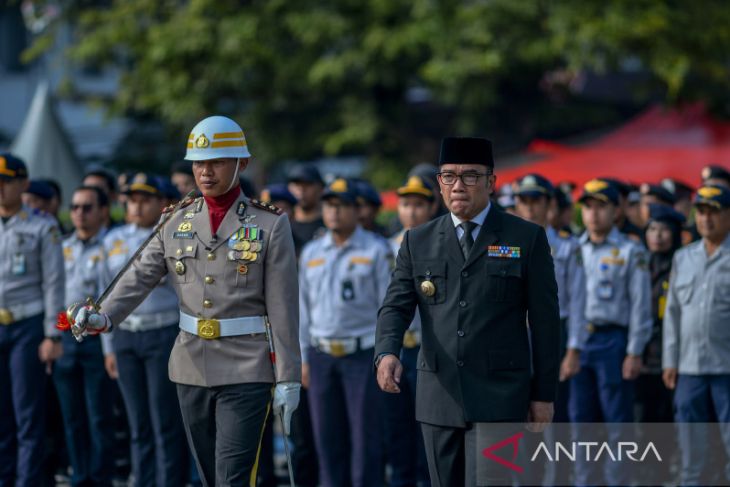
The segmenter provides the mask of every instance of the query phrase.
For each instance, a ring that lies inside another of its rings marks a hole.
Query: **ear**
[[[240,158],[239,161],[239,171],[238,169],[239,174],[244,171],[247,167],[250,161],[250,158],[246,157],[248,158]]]

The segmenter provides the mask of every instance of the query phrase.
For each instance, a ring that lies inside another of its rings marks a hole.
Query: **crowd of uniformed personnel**
[[[58,221],[61,193],[54,181],[33,179],[22,159],[4,153],[0,158],[0,454],[0,485],[53,485],[54,475],[69,476],[72,485],[110,485],[119,478],[117,436],[120,410],[128,425],[131,474],[134,485],[186,485],[227,475],[218,463],[208,465],[200,453],[213,448],[194,422],[205,420],[179,405],[179,398],[201,404],[198,390],[180,384],[215,386],[226,383],[208,361],[205,377],[191,378],[170,356],[180,330],[201,335],[200,321],[186,314],[179,292],[195,275],[192,268],[218,259],[237,262],[219,278],[232,287],[254,286],[262,241],[255,231],[277,232],[277,223],[264,213],[247,212],[242,198],[232,238],[221,233],[222,255],[191,241],[204,200],[198,198],[158,245],[162,268],[152,271],[152,257],[142,257],[150,276],[135,273],[148,295],[133,296],[135,281],[125,280],[114,298],[125,303],[113,308],[114,333],[89,333],[82,342],[56,328],[58,313],[75,303],[98,297],[155,227],[166,208],[198,189],[190,161],[175,165],[169,177],[140,173],[115,176],[100,167],[87,172],[72,195],[69,210],[72,227],[65,232]],[[636,186],[613,178],[595,178],[579,188],[536,174],[526,175],[493,195],[492,205],[543,227],[552,253],[562,326],[560,381],[553,420],[557,422],[730,422],[730,195],[730,172],[712,165],[698,175],[698,189],[672,179]],[[415,419],[415,392],[421,330],[418,312],[403,340],[400,394],[384,394],[378,387],[373,366],[377,316],[404,233],[446,212],[439,194],[443,181],[436,166],[417,165],[398,189],[397,219],[384,226],[375,219],[382,204],[378,193],[367,181],[335,178],[327,184],[315,166],[301,164],[291,168],[286,183],[272,184],[257,194],[248,180],[240,181],[249,206],[287,214],[298,265],[298,303],[302,393],[291,421],[292,465],[297,486],[357,486],[412,486],[429,484],[422,438]],[[257,459],[259,485],[275,485],[273,420],[268,417]],[[706,453],[687,431],[680,439],[695,446],[682,456],[682,485],[699,482]],[[592,464],[578,461],[573,475],[577,485],[593,485],[597,475]],[[607,469],[604,483],[625,486],[622,469]],[[48,448],[61,425],[65,443],[49,461]],[[192,291],[205,308],[216,308],[211,297]],[[237,445],[216,439],[215,456]],[[124,222],[111,219],[112,208],[124,208]],[[730,431],[725,431],[723,444],[730,454]],[[208,286],[220,277],[212,273],[204,278]],[[51,421],[58,407],[63,421]],[[187,357],[202,352],[186,348]],[[206,239],[217,242],[215,229]]]

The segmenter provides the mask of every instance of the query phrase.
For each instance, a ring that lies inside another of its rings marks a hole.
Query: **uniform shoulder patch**
[[[198,198],[189,197],[183,200],[179,205],[179,209],[185,208],[198,200],[202,200],[202,197]],[[163,215],[169,213],[175,210],[177,206],[176,204],[172,204],[164,208]]]
[[[279,215],[283,214],[283,210],[273,205],[266,203],[260,201],[255,199],[250,199],[251,206],[273,213]]]

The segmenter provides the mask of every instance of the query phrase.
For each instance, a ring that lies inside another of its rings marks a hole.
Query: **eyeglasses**
[[[82,213],[87,213],[91,212],[94,208],[94,204],[71,204],[70,207],[71,212],[72,212],[76,211],[81,209]]]
[[[462,183],[467,186],[472,186],[476,185],[480,177],[488,176],[492,173],[479,173],[469,172],[461,174],[457,174],[452,172],[441,172],[437,174],[438,180],[443,184],[448,186],[453,185],[457,182],[458,179],[461,179]]]

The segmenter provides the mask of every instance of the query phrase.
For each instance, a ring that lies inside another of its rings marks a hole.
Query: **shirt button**
[[[206,298],[203,302],[203,307],[206,308],[211,308],[213,304],[211,300],[207,299]]]
[[[467,302],[463,300],[459,302],[459,306],[463,308],[467,306]]]
[[[205,283],[208,284],[212,284],[214,282],[214,278],[211,276],[206,276],[204,279]]]
[[[461,276],[464,277],[468,277],[468,272],[466,271],[462,271]]]
[[[458,329],[457,334],[459,337],[463,337],[465,336],[465,332],[463,330],[459,330]]]
[[[177,249],[176,251],[176,255],[182,255],[183,252],[182,249]]]
[[[456,362],[458,367],[462,367],[464,366],[464,362],[460,360]]]
[[[215,253],[211,253],[213,252],[207,254],[207,258],[210,262],[211,261],[215,260]]]

